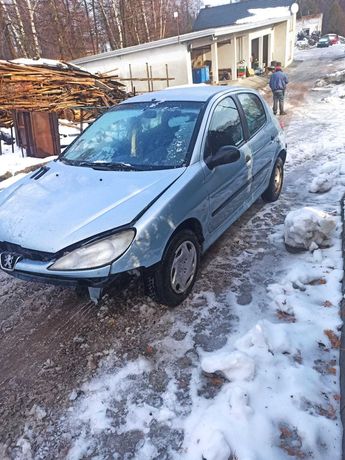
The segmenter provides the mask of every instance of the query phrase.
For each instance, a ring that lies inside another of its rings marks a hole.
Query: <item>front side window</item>
[[[254,135],[266,122],[266,115],[265,110],[262,103],[259,98],[255,94],[247,93],[242,93],[237,96],[240,101],[247,121],[250,137]]]
[[[114,110],[108,112],[95,121],[64,153],[60,159],[67,163],[82,166],[115,168],[120,166],[139,170],[176,168],[184,166],[188,163],[191,151],[193,147],[192,143],[193,135],[203,104],[198,102],[190,102],[159,102],[137,103],[120,105]]]
[[[222,146],[235,146],[240,144],[243,139],[243,133],[240,116],[237,108],[232,98],[228,97],[220,102],[215,109],[212,116],[208,132],[206,152],[207,156],[214,155]]]

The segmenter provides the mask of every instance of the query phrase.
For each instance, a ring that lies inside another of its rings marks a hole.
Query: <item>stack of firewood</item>
[[[122,89],[123,85],[113,76],[98,74],[92,74],[75,66],[62,62],[54,64],[36,63],[30,65],[7,61],[0,61],[0,126],[7,127],[12,125],[12,113],[17,110],[32,111],[42,111],[57,112],[60,117],[77,120],[80,115],[80,108],[87,108],[83,117],[88,118],[92,117],[92,109],[112,106],[127,98],[128,94]]]

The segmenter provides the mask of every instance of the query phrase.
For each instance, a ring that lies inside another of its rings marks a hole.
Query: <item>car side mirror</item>
[[[205,161],[209,169],[213,169],[218,166],[228,164],[234,163],[240,159],[240,150],[234,146],[227,145],[219,148],[217,152],[213,155],[207,158]]]

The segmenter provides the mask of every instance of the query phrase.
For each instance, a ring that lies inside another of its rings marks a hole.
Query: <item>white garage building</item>
[[[220,80],[233,80],[238,78],[240,68],[263,68],[273,61],[280,61],[285,68],[293,61],[294,44],[296,33],[296,14],[299,6],[292,0],[248,0],[244,2],[204,8],[200,11],[191,33],[81,58],[72,62],[94,72],[114,72],[126,85],[129,91],[134,89],[139,92],[161,89],[166,87],[193,83],[193,69],[209,67],[211,83],[218,84]]]

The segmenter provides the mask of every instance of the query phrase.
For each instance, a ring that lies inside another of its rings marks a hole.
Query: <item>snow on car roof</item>
[[[136,96],[121,103],[123,104],[137,102],[149,102],[154,100],[161,101],[197,101],[204,102],[217,93],[226,92],[234,92],[244,88],[236,87],[222,86],[200,85],[192,85],[173,88],[169,88],[164,90],[152,92]],[[250,91],[247,87],[246,90]]]

